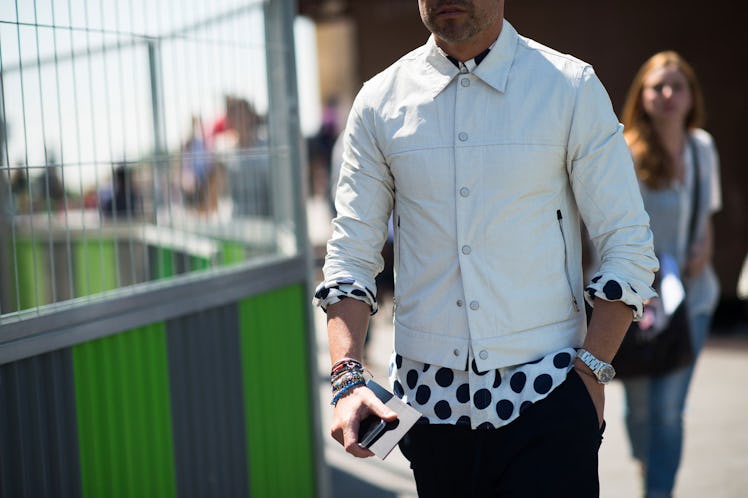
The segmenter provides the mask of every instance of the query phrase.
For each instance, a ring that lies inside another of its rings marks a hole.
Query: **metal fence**
[[[5,323],[39,315],[62,304],[97,301],[106,297],[127,295],[166,279],[179,279],[233,265],[240,269],[269,257],[298,257],[302,247],[298,187],[292,180],[298,167],[297,146],[288,125],[295,122],[294,74],[283,73],[292,65],[281,63],[292,54],[291,39],[276,39],[267,10],[270,2],[259,0],[150,0],[21,0],[0,3],[0,318]]]

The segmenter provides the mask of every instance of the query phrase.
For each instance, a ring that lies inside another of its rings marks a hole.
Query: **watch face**
[[[600,369],[599,373],[598,378],[601,383],[607,383],[613,380],[615,376],[615,372],[614,368],[610,365],[605,365]]]

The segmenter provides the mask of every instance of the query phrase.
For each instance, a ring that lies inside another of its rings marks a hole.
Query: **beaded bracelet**
[[[363,374],[358,372],[349,372],[348,374],[336,380],[332,383],[332,387],[333,395],[338,391],[347,385],[361,380],[365,380]]]
[[[363,370],[363,366],[361,362],[357,360],[352,358],[347,357],[339,360],[332,366],[331,373],[331,377],[338,373],[347,370]]]
[[[363,371],[347,371],[335,377],[331,382],[333,393],[348,383],[355,380],[360,380],[364,379],[364,375]]]
[[[359,361],[346,358],[335,363],[331,371],[331,383],[335,383],[339,379],[345,377],[351,373],[355,373],[363,375],[364,370],[363,366]]]
[[[334,363],[331,369],[331,382],[333,399],[331,403],[334,407],[338,400],[345,396],[356,387],[365,385],[364,368],[360,361],[349,357],[345,357]]]
[[[363,375],[364,371],[363,369],[355,369],[350,370],[345,370],[338,372],[331,376],[331,385],[342,379],[352,374],[359,374]]]
[[[348,385],[337,392],[333,397],[331,404],[332,406],[336,406],[337,402],[356,388],[365,385],[365,381],[362,379],[360,380]]]

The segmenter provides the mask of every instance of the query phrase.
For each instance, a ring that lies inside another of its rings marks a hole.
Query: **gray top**
[[[644,205],[650,216],[650,226],[654,236],[655,251],[659,254],[671,254],[676,258],[681,268],[685,268],[688,252],[687,242],[692,203],[694,160],[690,147],[687,143],[682,151],[686,170],[684,182],[674,182],[668,188],[654,190],[640,183]],[[697,216],[695,242],[705,237],[705,230],[707,219],[721,208],[721,190],[719,180],[719,159],[711,135],[704,130],[697,129],[690,131],[690,139],[694,141],[699,160],[700,195],[699,212]],[[701,274],[685,281],[689,309],[692,315],[713,312],[719,296],[719,285],[711,261]]]

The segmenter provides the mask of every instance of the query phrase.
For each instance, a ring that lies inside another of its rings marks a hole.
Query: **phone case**
[[[375,438],[368,448],[378,457],[384,460],[394,448],[400,440],[421,417],[421,413],[407,404],[383,387],[372,380],[368,380],[366,384],[382,402],[398,414],[398,418],[394,422],[389,422],[379,436]]]

